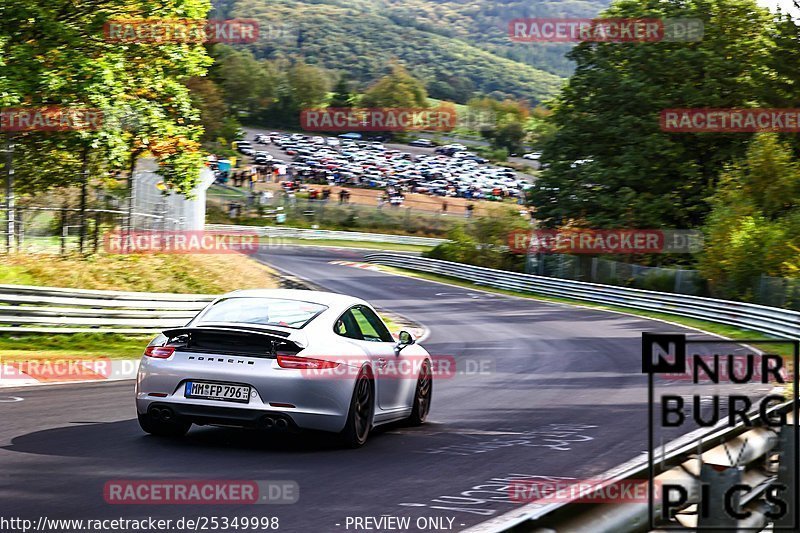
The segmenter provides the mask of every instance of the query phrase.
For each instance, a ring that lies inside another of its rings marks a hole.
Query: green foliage
[[[307,64],[303,62],[298,62],[291,67],[288,71],[287,76],[292,98],[293,104],[299,109],[318,107],[325,103],[330,87],[330,81],[325,70],[315,66]]]
[[[506,150],[506,154],[511,153],[519,153],[522,149],[522,142],[526,135],[525,131],[522,124],[518,122],[510,122],[492,130],[482,130],[484,137],[488,138],[494,147]]]
[[[699,0],[644,3],[637,0],[619,0],[604,14],[611,17],[698,18],[705,22],[703,41],[692,43],[586,43],[576,46],[569,56],[578,64],[574,75],[556,101],[551,123],[558,129],[545,144],[543,160],[552,165],[542,175],[533,197],[541,221],[552,227],[574,220],[592,227],[696,227],[702,224],[709,210],[705,199],[712,193],[720,168],[734,157],[744,153],[748,134],[695,134],[662,132],[658,121],[662,109],[703,107],[718,108],[753,107],[766,82],[776,74],[768,69],[774,25],[768,10],[758,7],[754,0]]]
[[[347,76],[343,75],[339,77],[339,78],[334,88],[334,93],[329,102],[329,106],[334,108],[353,107],[354,105],[354,100],[356,96],[352,91],[351,84]]]
[[[412,76],[400,63],[393,63],[391,73],[381,78],[362,95],[360,105],[369,108],[389,107],[402,108],[423,108],[428,106],[427,93],[423,84]]]
[[[195,77],[188,80],[186,84],[190,91],[193,106],[198,110],[203,131],[202,140],[207,142],[221,138],[225,141],[232,139],[235,132],[240,126],[235,118],[229,116],[229,108],[225,101],[224,93],[217,83],[209,78]]]
[[[493,161],[500,162],[506,161],[508,159],[509,153],[508,149],[504,148],[496,148],[480,149],[480,148],[476,150],[485,157]]]
[[[270,104],[273,100],[278,81],[272,72],[265,67],[261,62],[257,61],[251,52],[247,50],[238,50],[226,45],[218,45],[213,48],[214,57],[216,62],[212,71],[212,77],[223,89],[228,107],[235,114],[253,114]]]
[[[572,69],[564,55],[570,45],[541,46],[511,43],[508,34],[508,21],[515,17],[533,17],[594,16],[608,4],[607,0],[551,0],[534,5],[520,0],[466,0],[462,1],[392,0],[215,0],[215,4],[229,17],[255,18],[263,28],[288,26],[301,29],[300,38],[266,39],[250,46],[257,58],[286,60],[295,57],[329,70],[348,73],[360,86],[356,90],[361,91],[371,82],[385,74],[386,66],[395,59],[403,63],[415,77],[421,79],[432,96],[464,103],[477,92],[501,99],[507,97],[524,98],[536,103],[553,96],[559,89],[562,79]]]
[[[201,45],[171,44],[118,43],[103,38],[103,26],[108,20],[133,17],[152,18],[167,17],[204,18],[210,6],[203,0],[172,0],[162,2],[107,0],[79,4],[69,1],[35,2],[8,0],[0,4],[0,20],[5,21],[0,31],[0,105],[16,105],[32,108],[53,105],[103,110],[103,126],[96,130],[17,134],[13,136],[16,147],[13,161],[22,192],[33,192],[51,187],[83,181],[86,172],[94,176],[116,169],[130,168],[137,157],[157,145],[160,151],[153,156],[169,155],[179,146],[184,150],[196,149],[196,141],[202,133],[184,81],[193,76],[202,76],[210,60]],[[191,188],[200,168],[183,167],[169,178],[180,191]]]
[[[797,276],[797,270],[792,267],[800,262],[800,165],[792,158],[790,145],[780,142],[775,134],[758,134],[751,142],[746,159],[732,163],[722,175],[718,188],[711,201],[712,211],[705,228],[706,244],[700,267],[703,274],[709,281],[712,292],[721,297],[750,299],[756,283],[761,275],[776,276]]]
[[[557,128],[550,119],[552,112],[542,107],[538,107],[533,109],[529,118],[525,124],[525,128],[527,133],[527,139],[533,146],[538,147],[546,145],[552,141],[556,134]]]
[[[504,207],[496,207],[489,215],[476,218],[463,227],[453,228],[448,234],[449,241],[441,244],[432,250],[423,254],[426,257],[475,265],[485,267],[519,271],[523,270],[524,266],[525,256],[512,253],[507,250],[509,235],[512,231],[521,231],[529,229],[527,220],[520,217],[518,211]]]

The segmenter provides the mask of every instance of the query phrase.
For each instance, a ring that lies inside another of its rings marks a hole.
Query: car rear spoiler
[[[226,325],[215,326],[188,326],[163,330],[162,334],[169,338],[173,338],[183,335],[187,335],[191,336],[192,332],[216,333],[223,335],[247,336],[254,335],[263,336],[274,340],[291,342],[300,348],[308,347],[308,343],[305,335],[300,332],[288,332],[275,329],[270,329],[258,327],[250,327],[246,325]]]

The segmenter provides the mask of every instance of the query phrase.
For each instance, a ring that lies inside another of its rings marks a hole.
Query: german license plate
[[[250,387],[245,385],[240,385],[220,383],[200,382],[185,382],[185,397],[192,398],[248,403],[250,396]]]

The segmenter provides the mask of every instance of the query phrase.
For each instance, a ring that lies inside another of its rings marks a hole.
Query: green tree
[[[353,92],[351,87],[352,83],[346,75],[341,75],[338,80],[333,90],[334,93],[329,102],[329,106],[336,108],[353,107],[356,95]]]
[[[0,5],[0,18],[5,22],[0,31],[0,62],[5,65],[0,75],[0,87],[13,92],[0,96],[4,105],[12,104],[30,108],[54,106],[101,109],[103,113],[100,129],[47,133],[29,132],[13,135],[14,153],[3,162],[6,172],[13,170],[28,193],[56,186],[76,184],[81,186],[81,245],[85,232],[85,212],[90,178],[115,168],[126,168],[130,175],[138,158],[155,145],[180,145],[184,157],[196,159],[196,140],[202,129],[194,124],[196,116],[183,81],[188,77],[202,75],[209,60],[202,45],[129,43],[122,44],[103,38],[103,25],[114,19],[174,17],[204,19],[209,7],[204,0],[173,0],[152,4],[146,1],[100,0],[91,3],[75,4],[67,0],[33,3],[17,0],[9,0]],[[198,177],[199,165],[183,166],[168,179],[180,190],[191,190]]]
[[[800,243],[800,164],[794,159],[790,146],[780,141],[776,134],[757,134],[750,144],[746,158],[732,162],[722,174],[716,191],[711,200],[712,210],[705,227],[706,241],[700,267],[714,294],[721,297],[750,299],[760,275],[779,276],[792,276],[797,274],[788,265],[798,264]]]
[[[490,213],[477,217],[464,226],[457,226],[448,233],[448,241],[425,253],[426,257],[470,264],[485,267],[519,271],[523,270],[525,257],[508,250],[509,236],[513,231],[525,231],[530,229],[527,219],[520,216],[518,210],[496,205]]]
[[[485,138],[489,139],[493,147],[506,149],[510,153],[519,153],[522,148],[522,143],[527,133],[520,122],[508,122],[493,130],[482,130],[481,133]]]
[[[412,108],[428,108],[427,94],[424,84],[419,80],[415,78],[399,63],[393,62],[391,69],[391,73],[381,78],[366,91],[362,97],[361,106],[373,108],[381,107]]]
[[[698,227],[709,211],[705,199],[711,194],[722,165],[744,152],[748,135],[667,133],[660,130],[659,117],[663,109],[704,107],[723,108],[754,106],[763,83],[771,48],[772,16],[752,0],[672,0],[656,3],[620,0],[603,14],[610,17],[699,18],[705,23],[705,34],[700,42],[622,43],[581,43],[570,52],[577,69],[556,101],[552,121],[557,131],[545,145],[543,160],[549,164],[532,196],[542,222],[552,227],[573,219],[595,227]]]
[[[300,61],[289,68],[287,76],[294,108],[299,110],[307,108],[318,107],[325,103],[330,87],[330,80],[327,72],[323,69]]]
[[[185,82],[190,91],[193,105],[199,112],[200,120],[204,132],[201,140],[210,141],[220,138],[228,139],[231,132],[229,110],[225,102],[223,91],[214,81],[206,77],[194,77]]]
[[[222,87],[227,105],[235,115],[255,115],[274,102],[277,82],[272,73],[271,69],[263,62],[257,60],[249,50],[238,50],[226,45],[218,45],[213,48],[213,52],[216,63],[213,68],[211,75],[212,79]]]

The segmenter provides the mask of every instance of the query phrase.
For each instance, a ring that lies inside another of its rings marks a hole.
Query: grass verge
[[[429,246],[404,244],[396,243],[370,242],[344,240],[324,239],[300,239],[279,237],[275,239],[262,238],[260,242],[264,245],[278,246],[287,245],[310,245],[324,247],[353,248],[359,248],[392,251],[421,252],[433,249]]]
[[[130,359],[140,357],[146,345],[155,335],[144,335],[131,336],[109,333],[78,333],[74,334],[32,335],[17,334],[0,336],[0,361],[4,362],[26,360],[62,359],[97,359],[101,358],[122,359]]]
[[[86,258],[76,255],[63,257],[53,254],[13,254],[0,257],[0,283],[90,289],[152,292],[217,294],[245,288],[273,288],[278,286],[276,273],[267,267],[245,256],[238,254],[119,254],[97,254]]]
[[[271,269],[243,255],[237,254],[204,255],[194,254],[179,254],[125,255],[99,254],[85,258],[75,255],[63,257],[51,254],[13,254],[0,257],[0,283],[90,289],[153,292],[219,294],[243,288],[278,288],[278,275]],[[29,334],[21,333],[0,335],[0,361],[63,358],[138,358],[153,335],[124,335],[100,332],[71,334]]]

